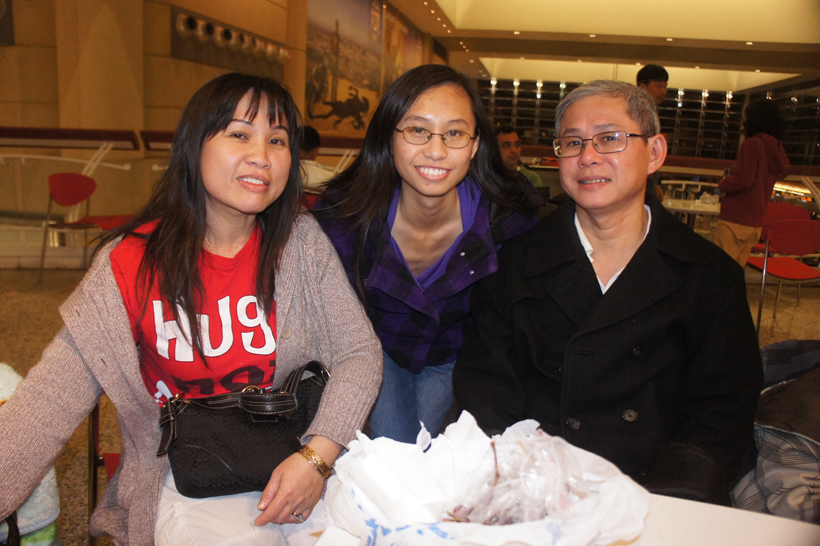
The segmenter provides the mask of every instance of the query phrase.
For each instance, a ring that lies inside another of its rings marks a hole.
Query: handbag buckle
[[[248,385],[240,391],[243,394],[247,392],[255,393],[259,394],[263,392],[261,388],[255,385]]]

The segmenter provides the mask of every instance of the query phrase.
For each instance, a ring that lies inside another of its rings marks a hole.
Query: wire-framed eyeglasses
[[[581,154],[584,148],[586,142],[591,142],[598,153],[604,154],[622,152],[627,146],[629,137],[649,138],[650,135],[634,134],[623,131],[610,131],[597,134],[590,138],[586,139],[575,136],[557,138],[553,140],[553,145],[556,157],[564,158],[577,156]]]
[[[460,149],[466,147],[473,140],[477,137],[463,131],[457,130],[450,130],[443,133],[434,133],[422,127],[409,126],[402,129],[396,128],[395,131],[401,133],[405,141],[413,145],[424,145],[435,135],[441,136],[444,145],[449,148],[454,149]]]

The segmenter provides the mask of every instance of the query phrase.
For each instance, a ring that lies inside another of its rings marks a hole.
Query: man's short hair
[[[642,135],[653,136],[660,133],[660,124],[656,107],[653,100],[647,92],[633,85],[624,82],[612,80],[597,80],[585,84],[573,90],[561,101],[556,109],[555,125],[556,137],[560,137],[560,127],[563,116],[567,108],[575,102],[581,99],[593,96],[602,96],[621,100],[625,103],[628,115],[634,121],[640,125]]]
[[[309,152],[321,146],[320,136],[317,130],[310,126],[302,126],[302,133],[301,152]]]
[[[637,84],[647,84],[654,81],[663,82],[668,82],[669,76],[665,68],[658,65],[650,64],[643,67],[637,74],[636,81],[637,79]]]
[[[503,134],[509,134],[514,133],[518,134],[515,128],[509,125],[503,125],[496,129],[495,135],[497,136]]]

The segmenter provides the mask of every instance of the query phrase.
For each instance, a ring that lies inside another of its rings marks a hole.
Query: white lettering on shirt
[[[188,341],[190,338],[190,326],[187,316],[181,307],[177,306],[180,319],[184,329],[184,336],[175,320],[167,321],[163,320],[162,302],[154,299],[153,303],[154,323],[157,336],[157,352],[162,356],[169,359],[169,348],[170,340],[176,339],[174,359],[178,361],[183,362],[193,362],[193,350],[191,345]]]
[[[210,321],[208,315],[199,315],[202,338],[203,349],[205,356],[212,357],[217,357],[227,353],[233,343],[233,338],[232,323],[230,309],[230,295],[217,301],[218,305],[219,314],[222,325],[222,341],[219,347],[213,350],[210,335]]]
[[[262,347],[253,347],[252,343],[254,332],[242,332],[241,336],[245,350],[249,353],[259,355],[265,355],[272,354],[276,347],[274,336],[268,323],[267,318],[261,310],[256,296],[244,296],[239,301],[237,305],[237,313],[239,322],[244,326],[251,328],[260,327],[264,335],[264,343]],[[252,319],[247,314],[248,307],[253,304],[256,311],[256,317]]]

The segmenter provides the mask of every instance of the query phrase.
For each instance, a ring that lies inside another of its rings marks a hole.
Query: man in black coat
[[[762,369],[741,268],[727,255],[670,215],[653,196],[645,196],[646,178],[663,164],[667,149],[650,96],[636,87],[615,81],[595,81],[573,90],[557,108],[555,150],[559,159],[562,187],[571,198],[532,230],[508,242],[499,253],[499,271],[476,285],[470,305],[475,325],[458,356],[453,376],[456,399],[462,408],[471,412],[485,431],[495,433],[520,420],[533,417],[545,431],[606,458],[652,492],[728,505],[728,488],[751,441],[756,402],[762,380]]]

